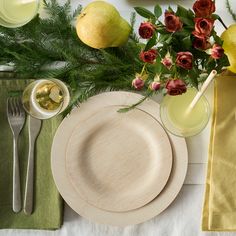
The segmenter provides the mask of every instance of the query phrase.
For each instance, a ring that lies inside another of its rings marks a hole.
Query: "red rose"
[[[173,13],[166,11],[165,13],[165,17],[164,21],[166,28],[167,31],[170,32],[175,32],[180,30],[181,29],[182,29],[183,24],[180,20],[180,18]]]
[[[211,0],[198,0],[194,3],[193,8],[193,9],[197,17],[207,17],[211,16],[212,13],[215,12],[215,2]]]
[[[186,92],[187,90],[187,89],[186,85],[184,81],[180,79],[174,79],[176,80],[170,79],[172,80],[168,80],[166,84],[167,93],[170,95],[181,95],[181,94]]]
[[[142,81],[142,79],[138,77],[136,78],[132,81],[132,85],[135,89],[140,90],[143,88],[145,83],[143,79]]]
[[[159,90],[161,86],[160,82],[155,82],[155,81],[150,84],[150,89],[153,91],[158,91]]]
[[[188,52],[179,52],[178,54],[177,52],[176,64],[180,67],[185,68],[183,69],[188,69],[188,70],[192,69],[192,65],[193,57],[192,53]]]
[[[224,49],[220,46],[216,44],[214,44],[211,50],[211,57],[215,59],[220,59],[224,54]]]
[[[139,28],[139,34],[142,38],[147,39],[151,38],[152,37],[155,30],[155,28],[153,24],[149,22],[144,22],[143,24],[142,22]]]
[[[195,30],[194,32],[198,34],[200,34],[206,36],[210,36],[211,32],[213,27],[214,21],[213,19],[201,18],[196,18],[194,19],[195,23]]]
[[[150,63],[152,64],[154,63],[157,56],[157,50],[153,49],[151,49],[147,51],[141,51],[140,55],[140,59],[144,62]]]
[[[208,41],[208,39],[205,35],[201,34],[200,35],[197,31],[193,31],[192,33],[195,37],[193,43],[194,48],[198,49],[205,50],[211,47],[211,45]]]

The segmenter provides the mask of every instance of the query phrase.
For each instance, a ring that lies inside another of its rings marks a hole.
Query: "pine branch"
[[[232,9],[230,4],[229,0],[226,0],[226,6],[234,21],[236,21],[236,15]]]
[[[72,96],[71,103],[67,111],[68,112],[72,107],[85,100],[89,97],[105,90],[126,90],[131,88],[131,84],[136,72],[141,70],[142,64],[138,57],[140,50],[137,37],[131,36],[127,44],[119,48],[112,48],[101,50],[94,49],[89,47],[79,40],[73,22],[82,9],[80,4],[74,12],[71,11],[71,6],[69,0],[63,5],[59,5],[56,0],[44,0],[44,6],[50,18],[40,19],[38,15],[28,24],[19,28],[11,29],[0,27],[0,64],[13,64],[15,77],[22,79],[57,78],[63,81],[69,85],[72,91]],[[132,28],[135,22],[134,13],[131,17]],[[57,65],[56,69],[53,65]]]
[[[131,31],[130,37],[132,41],[136,42],[137,44],[139,41],[139,39],[136,33],[134,32],[134,28],[136,20],[136,13],[134,12],[132,12],[130,17]]]

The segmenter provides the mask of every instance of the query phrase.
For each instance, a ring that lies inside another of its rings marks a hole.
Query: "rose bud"
[[[165,57],[161,60],[161,62],[166,68],[170,70],[172,66],[173,62],[171,57],[169,53],[167,53]]]
[[[180,79],[171,79],[167,81],[166,86],[165,86],[167,90],[167,94],[175,96],[176,95],[181,95],[181,94],[186,92],[187,90],[187,89],[186,85],[184,81]]]
[[[147,51],[141,51],[140,55],[139,55],[141,60],[144,62],[150,63],[152,64],[154,63],[157,56],[157,50],[153,49],[151,49]]]
[[[144,39],[148,39],[152,37],[154,33],[155,29],[155,27],[152,23],[148,22],[144,22],[143,24],[142,22],[139,28],[139,35]]]
[[[154,81],[150,84],[149,88],[153,91],[158,91],[160,89],[161,85],[161,83],[156,81]]]
[[[211,50],[210,48],[210,53],[212,58],[216,59],[220,59],[224,54],[224,49],[220,46],[216,44],[214,44],[212,48]]]
[[[192,65],[193,57],[192,53],[188,52],[181,52],[177,53],[176,63],[178,66],[188,70],[192,69]]]
[[[136,77],[132,82],[132,86],[137,90],[141,90],[144,86],[145,82],[144,81],[141,77]]]
[[[210,36],[211,32],[213,28],[214,20],[212,19],[196,18],[194,19],[195,23],[195,31],[193,33],[202,35],[206,36]]]
[[[170,32],[175,32],[180,30],[181,29],[182,29],[183,24],[180,20],[180,18],[173,13],[166,11],[165,13],[165,17],[164,21],[166,28],[167,31]]]
[[[212,13],[215,12],[215,2],[211,0],[198,0],[194,3],[193,8],[193,9],[197,17],[207,17],[211,16]]]

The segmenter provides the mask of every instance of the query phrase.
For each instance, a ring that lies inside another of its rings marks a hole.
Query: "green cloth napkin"
[[[12,151],[12,134],[7,120],[6,107],[6,102],[9,91],[16,90],[23,90],[30,81],[17,80],[13,79],[1,79],[0,82],[0,159],[0,228],[29,229],[57,229],[61,226],[63,218],[63,202],[56,188],[52,175],[51,169],[50,154],[53,137],[56,129],[60,122],[61,118],[56,118],[43,121],[42,128],[36,143],[35,169],[34,200],[34,211],[32,215],[28,216],[23,213],[23,209],[20,213],[14,213],[12,210],[12,169],[13,164]],[[27,121],[19,137],[19,157],[21,181],[22,203],[23,206],[28,152],[28,136]]]

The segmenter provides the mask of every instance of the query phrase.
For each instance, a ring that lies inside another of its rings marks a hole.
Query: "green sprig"
[[[48,16],[46,19],[40,19],[38,15],[28,24],[20,28],[10,29],[0,26],[0,65],[14,64],[14,71],[15,78],[28,79],[53,78],[57,78],[68,84],[72,92],[71,104],[66,112],[69,112],[72,107],[87,99],[89,97],[102,91],[113,90],[126,90],[131,89],[131,82],[137,71],[141,70],[142,64],[138,58],[138,55],[141,49],[138,43],[138,39],[134,32],[132,34],[127,44],[119,48],[112,48],[101,50],[90,48],[79,40],[74,25],[75,19],[80,13],[82,9],[80,4],[72,13],[71,5],[69,0],[63,5],[59,5],[56,0],[48,1],[44,0],[44,8]],[[136,19],[134,13],[131,17],[132,28]]]
[[[236,21],[236,15],[232,9],[230,4],[229,0],[226,0],[226,6],[234,21]]]

